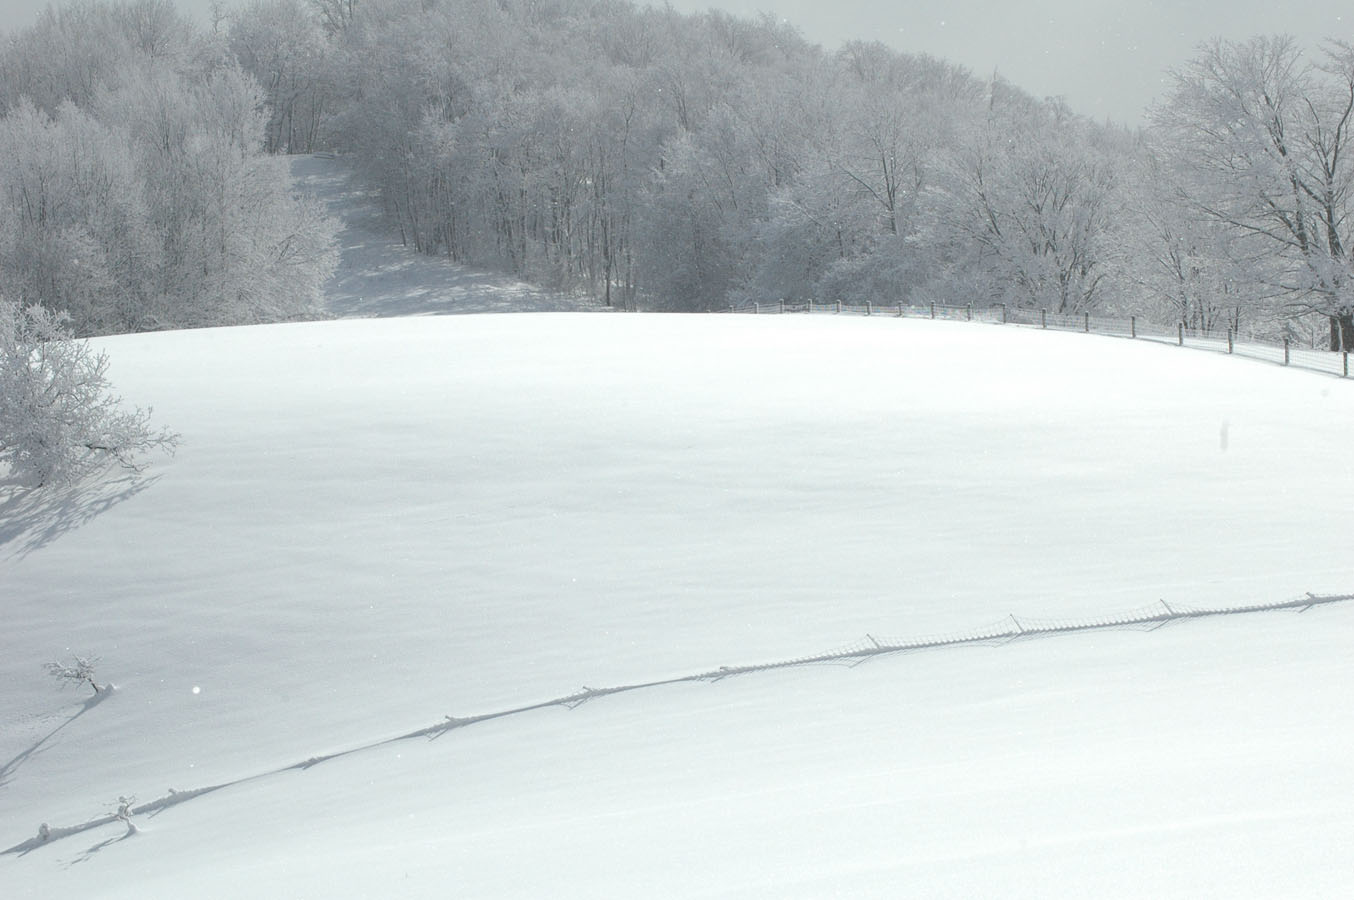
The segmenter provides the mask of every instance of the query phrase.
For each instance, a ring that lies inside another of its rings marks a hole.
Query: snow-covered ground
[[[1258,602],[1354,586],[1348,547],[1354,395],[1342,381],[1165,346],[909,319],[523,315],[349,321],[105,338],[118,388],[184,434],[183,449],[144,474],[46,501],[5,500],[0,575],[6,597],[0,640],[0,845],[105,815],[122,794],[147,802],[177,791],[241,782],[144,817],[131,839],[112,823],[0,858],[0,893],[7,897],[1078,896],[1342,896],[1351,879],[1354,606],[900,655],[857,667],[819,666],[658,688],[484,722],[429,738],[370,745],[430,725],[600,687],[810,653],[874,634],[902,636],[979,627],[1007,615],[1093,614],[1144,605]],[[40,669],[66,650],[95,653],[117,692],[88,710]],[[358,746],[371,748],[303,769],[284,768]]]
[[[589,298],[548,292],[512,278],[456,265],[445,258],[420,254],[405,246],[382,215],[379,203],[360,183],[344,160],[329,157],[304,155],[290,158],[291,175],[301,190],[319,198],[345,226],[339,235],[340,264],[335,275],[325,287],[325,309],[338,317],[377,317],[495,312],[596,310],[603,307]]]
[[[857,666],[820,665],[656,687],[439,730],[439,724],[597,689],[815,653],[863,639],[963,632],[1009,616],[1092,616],[1166,602],[1174,607],[1236,605],[1354,590],[1350,552],[1354,386],[1338,379],[1159,345],[965,323],[826,317],[541,314],[386,318],[101,338],[118,390],[184,435],[177,456],[62,493],[26,496],[0,484],[0,851],[0,898],[739,897],[1344,897],[1353,881],[1354,604],[894,655]],[[390,249],[363,251],[357,198],[334,202],[350,223],[334,311],[354,315],[383,290],[399,312],[428,311],[462,278],[464,308],[509,302],[512,286]],[[116,690],[93,705],[41,669],[66,653],[93,653]],[[132,834],[106,818],[123,795],[151,805]],[[392,258],[434,273],[376,272]],[[333,170],[296,163],[311,184]]]

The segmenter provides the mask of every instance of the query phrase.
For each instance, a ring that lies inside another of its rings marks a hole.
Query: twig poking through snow
[[[133,813],[133,806],[136,801],[135,797],[119,796],[114,814],[117,819],[125,824],[127,828],[127,835],[137,834],[138,830],[136,826],[131,820]]]
[[[94,677],[95,667],[99,660],[98,657],[90,657],[75,655],[70,662],[53,661],[47,663],[43,666],[51,675],[64,683],[68,682],[87,683],[92,689],[96,696],[107,689],[107,685],[102,686],[97,683]]]

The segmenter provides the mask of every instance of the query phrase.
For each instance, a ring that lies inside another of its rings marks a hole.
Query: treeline
[[[271,153],[342,151],[381,197],[392,224],[419,251],[499,269],[620,307],[702,311],[751,300],[799,299],[1016,305],[1066,313],[1089,311],[1307,339],[1328,328],[1332,347],[1354,340],[1349,262],[1354,50],[1337,42],[1313,58],[1283,37],[1206,46],[1182,66],[1146,129],[1133,130],[1080,117],[1056,99],[1038,100],[998,78],[979,78],[950,63],[861,41],[827,52],[775,18],[743,19],[714,11],[692,16],[617,0],[256,0],[220,14],[175,71],[197,86],[245,73],[264,97],[249,135]],[[112,129],[111,108],[78,94],[83,76],[61,97],[34,97],[30,113],[60,122],[63,99]],[[13,66],[21,48],[70,13],[68,7],[12,41],[2,65]],[[71,69],[99,84],[118,68],[71,42],[88,61]],[[129,36],[154,61],[162,53]]]
[[[743,19],[714,11],[692,16],[613,0],[261,0],[230,14],[231,47],[270,94],[270,148],[297,153],[323,146],[350,153],[411,245],[422,251],[505,269],[558,288],[583,290],[617,306],[701,311],[747,300],[802,299],[1014,304],[1066,313],[1088,310],[1306,338],[1329,325],[1332,347],[1353,340],[1348,260],[1349,134],[1354,54],[1335,43],[1313,61],[1287,38],[1206,46],[1181,68],[1146,129],[1132,130],[1078,116],[1057,99],[1037,100],[998,78],[982,79],[943,61],[861,41],[827,53],[775,18]]]
[[[218,36],[199,32],[165,0],[141,0],[131,3],[81,3],[47,9],[32,27],[6,37],[0,48],[0,298],[69,315],[72,330],[84,335],[164,328],[274,321],[312,313],[323,281],[333,271],[335,227],[313,203],[294,197],[285,162],[263,152],[269,110],[259,83],[238,64]]]
[[[347,152],[379,192],[408,244],[422,251],[507,270],[559,289],[588,291],[609,305],[698,311],[754,298],[833,297],[1047,304],[1059,311],[1083,310],[1136,298],[1118,277],[1125,182],[1134,178],[1135,135],[1076,117],[1059,104],[1038,102],[1002,81],[982,81],[941,60],[897,53],[877,43],[856,43],[829,54],[775,18],[742,19],[715,11],[692,16],[610,0],[261,0],[231,14],[231,45],[244,66],[271,89],[270,146],[283,153],[325,148]]]

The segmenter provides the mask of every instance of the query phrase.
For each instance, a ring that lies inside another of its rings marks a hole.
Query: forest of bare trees
[[[0,273],[10,295],[68,311],[82,333],[276,319],[305,314],[332,264],[332,223],[292,194],[276,154],[340,152],[382,199],[391,224],[415,250],[510,273],[616,307],[692,311],[777,299],[1013,305],[1066,313],[1093,311],[1308,340],[1317,329],[1338,349],[1354,340],[1354,297],[1348,256],[1354,49],[1339,43],[1306,52],[1286,37],[1207,45],[1181,64],[1143,129],[1089,120],[1066,106],[940,60],[861,41],[824,51],[781,21],[637,6],[624,0],[261,0],[218,9],[205,29],[188,24],[166,0],[60,5],[0,44]]]

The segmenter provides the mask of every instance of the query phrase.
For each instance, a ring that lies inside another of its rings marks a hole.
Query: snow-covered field
[[[7,497],[0,555],[5,617],[0,635],[0,845],[105,815],[123,794],[144,803],[176,792],[247,779],[143,818],[130,839],[116,822],[0,857],[0,894],[9,897],[1266,896],[1343,896],[1352,877],[1354,606],[890,656],[856,668],[819,666],[638,691],[374,747],[304,769],[280,769],[428,726],[599,687],[810,653],[873,634],[904,636],[981,626],[1009,614],[1092,614],[1144,605],[1260,602],[1354,586],[1348,547],[1354,393],[1340,380],[1204,354],[1114,340],[915,320],[530,314],[334,322],[105,338],[118,388],[184,434],[180,453],[131,478],[39,503]],[[117,692],[87,710],[40,669],[68,649],[96,654]]]
[[[826,317],[590,316],[538,312],[507,316],[417,316],[102,338],[118,390],[184,436],[177,456],[64,493],[26,496],[0,484],[0,851],[0,898],[769,897],[1346,897],[1353,879],[1354,604],[894,655],[859,666],[819,665],[644,689],[435,731],[438,724],[602,688],[816,653],[872,635],[900,638],[978,628],[1008,616],[1092,616],[1167,602],[1174,607],[1240,605],[1354,590],[1351,523],[1354,386],[1338,379],[1160,345],[963,323]],[[567,307],[570,303],[403,253],[382,236],[332,165],[299,159],[293,169],[348,219],[344,264],[329,295],[336,315],[430,310]],[[70,653],[93,653],[116,690],[94,705],[49,677],[41,664]],[[140,806],[220,785],[134,817],[138,833],[104,819],[126,795]]]

